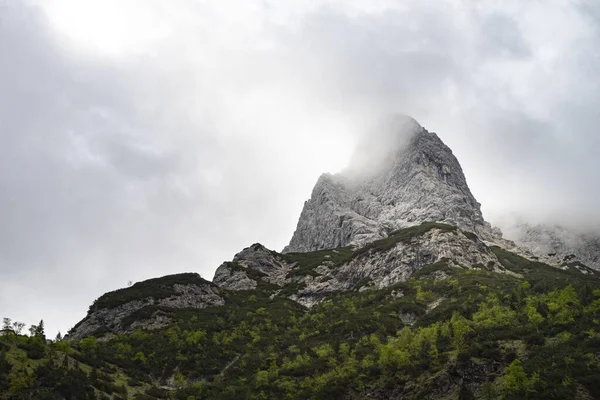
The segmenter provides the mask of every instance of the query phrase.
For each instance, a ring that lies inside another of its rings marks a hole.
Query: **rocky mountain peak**
[[[306,202],[293,237],[285,252],[302,252],[353,245],[358,246],[387,236],[390,232],[427,221],[438,221],[452,224],[477,234],[483,239],[490,240],[501,235],[484,220],[478,203],[470,191],[460,164],[452,152],[435,133],[428,131],[411,118],[404,116],[393,116],[382,123],[366,136],[357,148],[348,168],[336,175],[326,174],[320,177],[312,193],[311,199]]]

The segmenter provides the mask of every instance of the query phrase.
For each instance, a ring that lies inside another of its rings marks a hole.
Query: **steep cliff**
[[[428,131],[411,118],[397,115],[373,131],[358,148],[348,168],[337,175],[326,174],[321,176],[313,190],[311,198],[305,204],[295,232],[284,252],[304,252],[350,245],[359,246],[375,240],[387,237],[390,232],[427,221],[437,221],[450,224],[476,234],[489,241],[502,235],[483,219],[479,204],[471,193],[460,165],[450,148],[445,145],[436,134]]]

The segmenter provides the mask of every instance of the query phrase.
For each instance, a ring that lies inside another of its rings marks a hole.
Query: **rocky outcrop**
[[[571,264],[574,265],[578,262],[596,270],[600,270],[600,235],[580,232],[562,226],[536,225],[521,224],[515,229],[514,238],[515,242],[522,247],[529,250],[545,262],[554,265],[562,266]]]
[[[178,276],[169,276],[138,283],[132,287],[105,294],[90,309],[87,316],[70,331],[66,338],[72,340],[77,340],[99,332],[106,333],[120,333],[137,329],[159,329],[171,324],[171,319],[160,309],[201,309],[211,306],[223,306],[225,302],[218,287],[194,274],[183,274]],[[136,318],[135,314],[145,310],[152,310]],[[182,277],[174,281],[172,277]],[[165,282],[164,286],[161,281]]]
[[[493,251],[476,235],[453,226],[434,222],[427,222],[420,225],[396,231],[386,238],[353,250],[346,248],[331,249],[313,252],[280,254],[256,244],[237,254],[232,262],[225,263],[217,269],[213,282],[226,289],[234,291],[245,290],[266,290],[272,297],[281,296],[289,298],[309,308],[336,293],[356,290],[361,291],[386,288],[405,281],[423,267],[435,264],[442,264],[446,267],[473,269],[484,269],[500,273],[510,273],[501,265]],[[444,279],[448,276],[442,271],[435,271],[432,276],[436,279]]]
[[[499,231],[493,229],[483,218],[479,204],[471,193],[458,160],[437,135],[424,129],[412,118],[400,116],[391,119],[368,137],[366,142],[360,146],[347,169],[338,175],[325,174],[321,176],[313,190],[311,198],[305,204],[293,237],[284,252],[304,252],[350,245],[359,246],[384,237],[394,230],[419,224],[425,221],[438,221],[448,223],[478,234],[482,239],[489,240],[502,236]]]
[[[235,291],[256,289],[260,281],[273,285],[282,286],[285,284],[287,275],[291,270],[291,266],[285,263],[279,254],[266,248],[260,244],[255,244],[235,255],[233,261],[222,264],[216,271],[212,282],[225,289]]]
[[[315,269],[318,274],[312,274],[295,279],[296,284],[302,284],[301,289],[290,298],[308,307],[336,292],[353,290],[380,289],[405,281],[416,272],[426,266],[438,263],[443,263],[451,267],[462,268],[480,268],[502,273],[507,272],[500,264],[495,254],[476,236],[457,229],[444,229],[434,228],[421,235],[415,236],[409,241],[400,241],[391,247],[383,250],[375,246],[357,251],[350,261],[334,268],[327,268],[327,262]]]

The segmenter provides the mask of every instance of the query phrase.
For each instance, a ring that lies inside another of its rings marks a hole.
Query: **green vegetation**
[[[182,273],[148,280],[136,283],[130,287],[106,293],[95,301],[89,310],[95,310],[105,308],[113,308],[131,301],[145,299],[149,297],[159,300],[173,295],[173,285],[178,284],[186,285],[189,284],[195,284],[200,285],[211,284],[199,276],[201,275],[195,273]]]
[[[494,246],[491,248],[502,264],[508,269],[521,275],[526,276],[535,291],[540,292],[567,286],[570,284],[580,287],[588,286],[593,282],[597,282],[600,276],[598,272],[590,269],[586,267],[590,275],[585,275],[573,268],[564,269],[555,268],[540,262],[530,261],[522,257],[498,247]]]
[[[457,228],[451,225],[435,222],[426,222],[419,225],[399,230],[393,232],[386,238],[375,241],[357,250],[353,256],[356,256],[370,252],[381,252],[389,250],[399,243],[409,243],[414,239],[423,235],[433,229],[438,229],[444,232],[456,232]]]
[[[468,238],[473,241],[479,241],[479,239],[477,235],[475,233],[467,231],[462,230],[461,232]]]
[[[281,255],[286,263],[295,264],[288,277],[298,277],[310,275],[315,277],[320,275],[314,270],[319,266],[330,262],[329,266],[334,269],[350,261],[354,258],[372,252],[381,252],[389,250],[399,243],[408,243],[433,229],[437,229],[447,232],[456,232],[457,228],[453,226],[436,222],[425,222],[420,225],[402,229],[393,232],[386,238],[371,243],[363,247],[356,249],[349,247],[323,250],[305,253],[290,253]]]
[[[48,341],[44,335],[43,320],[39,325],[30,327],[30,336],[22,335],[18,329],[3,329],[3,334],[0,338],[0,399],[80,399],[84,400],[107,399],[124,399],[129,398],[128,394],[135,394],[136,390],[119,381],[122,372],[114,366],[106,365],[100,369],[84,363],[80,363],[77,359],[80,355],[79,351],[72,348],[68,342],[62,341],[60,334],[55,341]],[[95,339],[86,339],[79,344],[83,350],[87,344]]]
[[[306,253],[290,253],[282,255],[284,260],[285,261],[290,264],[295,264],[290,274],[291,277],[309,275],[316,276],[320,275],[313,269],[327,262],[331,262],[331,266],[335,268],[351,260],[354,253],[350,247],[349,247],[317,251]]]
[[[199,310],[160,309],[174,322],[166,329],[119,334],[104,342],[91,336],[78,342],[45,341],[42,323],[30,331],[30,337],[15,333],[14,324],[6,323],[0,338],[0,399],[210,399],[396,399],[446,398],[451,399],[600,399],[600,278],[597,273],[585,275],[573,270],[563,270],[530,261],[499,248],[493,249],[503,266],[515,274],[497,274],[486,269],[472,270],[449,266],[446,259],[422,269],[407,281],[384,289],[338,293],[308,310],[282,296],[271,297],[271,289],[234,292],[222,291],[227,305]],[[355,254],[349,249],[338,249],[314,254],[285,256],[301,271],[311,270],[326,259],[338,264]],[[406,230],[391,241],[412,240]],[[390,241],[379,241],[370,251],[390,245]],[[416,227],[411,232],[424,232],[424,227]],[[162,285],[156,282],[140,289]],[[130,296],[121,292],[115,299]]]

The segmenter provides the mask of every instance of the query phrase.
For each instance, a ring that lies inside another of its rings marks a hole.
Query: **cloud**
[[[600,191],[597,179],[598,110],[598,9],[593,2],[557,2],[387,1],[249,2],[145,1],[88,1],[92,14],[73,0],[0,2],[0,116],[0,274],[0,311],[33,324],[44,317],[50,330],[66,330],[84,316],[87,306],[102,293],[135,281],[169,273],[195,271],[210,279],[216,266],[255,241],[280,250],[291,237],[300,210],[320,172],[343,169],[360,134],[379,116],[399,112],[410,114],[429,130],[436,131],[457,154],[473,190],[490,220],[502,223],[509,212],[543,218],[595,221],[595,201]]]

